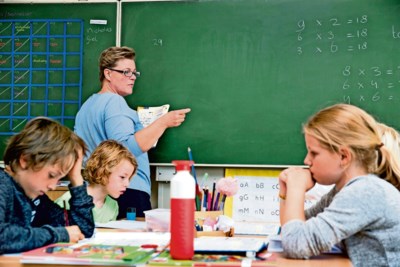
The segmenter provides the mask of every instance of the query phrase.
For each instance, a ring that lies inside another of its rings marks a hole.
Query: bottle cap
[[[183,170],[190,171],[191,167],[194,163],[194,161],[188,160],[175,160],[171,162],[175,165],[176,172],[177,171],[181,171]]]

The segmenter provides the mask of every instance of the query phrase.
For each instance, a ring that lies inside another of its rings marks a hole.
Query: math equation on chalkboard
[[[344,58],[343,65],[338,67],[336,72],[342,74],[342,79],[338,79],[337,89],[343,93],[343,97],[342,101],[350,104],[370,102],[372,103],[383,102],[389,103],[396,100],[396,90],[400,89],[400,63],[395,61],[382,61],[380,57],[374,58],[374,56],[385,50],[384,44],[393,42],[390,47],[397,47],[396,43],[400,36],[399,26],[396,21],[378,26],[374,25],[381,18],[374,14],[370,14],[366,13],[353,16],[337,15],[325,16],[309,18],[299,18],[293,28],[293,37],[296,43],[295,48],[298,57],[310,56],[311,55],[317,58],[321,58],[325,56],[333,57],[337,59]],[[366,62],[361,59],[367,55],[369,58]],[[361,61],[354,61],[353,58],[359,58]]]

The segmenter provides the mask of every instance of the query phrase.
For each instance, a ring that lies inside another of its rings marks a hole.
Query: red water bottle
[[[175,161],[171,162],[175,165],[176,171],[176,175],[171,180],[170,197],[171,195],[171,223],[170,225],[171,233],[170,254],[173,259],[182,260],[191,260],[194,254],[194,226],[195,198],[195,182],[193,177],[190,173],[191,165],[195,163],[192,161]]]

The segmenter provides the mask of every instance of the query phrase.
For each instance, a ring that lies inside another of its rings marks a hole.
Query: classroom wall
[[[193,108],[182,127],[167,130],[154,149],[149,154],[153,164],[170,164],[171,160],[187,158],[187,147],[192,147],[197,164],[219,166],[243,166],[276,167],[302,164],[305,149],[300,124],[318,109],[337,102],[351,103],[366,109],[383,122],[395,127],[400,127],[396,112],[400,101],[399,65],[400,59],[399,37],[400,21],[398,14],[400,3],[390,0],[344,0],[321,1],[282,0],[156,1],[87,1],[83,4],[70,0],[68,4],[2,4],[0,18],[12,19],[43,18],[80,18],[83,29],[81,40],[83,65],[70,63],[76,70],[67,70],[66,80],[72,80],[70,87],[79,92],[63,90],[62,75],[58,68],[63,59],[55,58],[48,72],[39,71],[39,75],[32,75],[32,94],[26,90],[29,79],[19,79],[14,93],[0,94],[0,131],[18,132],[28,116],[43,114],[59,119],[71,128],[74,114],[86,98],[98,90],[97,58],[102,48],[119,43],[134,47],[137,52],[137,66],[143,75],[135,83],[134,94],[126,97],[130,106],[157,106],[168,103],[174,109],[188,107]],[[61,47],[58,34],[64,29],[55,22],[50,27],[50,45]],[[66,23],[67,33],[76,35],[78,28],[70,21]],[[20,23],[18,28],[24,36],[18,35],[20,39],[28,38],[29,29]],[[14,70],[14,77],[22,77],[25,69]],[[67,45],[67,63],[70,56],[68,52],[79,53]],[[45,91],[38,99],[34,91]],[[0,69],[5,74],[16,68]],[[48,73],[49,81],[41,83]],[[9,45],[2,49],[16,49]],[[7,136],[0,134],[0,142]],[[14,81],[7,75],[10,84]],[[17,58],[18,63],[24,58]],[[6,106],[12,100],[12,105]]]
[[[143,75],[137,82],[134,95],[127,97],[128,103],[134,108],[139,105],[157,106],[168,103],[172,109],[189,107],[193,110],[180,128],[169,129],[150,153],[153,184],[153,206],[167,206],[168,178],[173,174],[172,159],[187,159],[187,146],[192,148],[195,162],[202,173],[213,173],[215,178],[223,176],[226,167],[271,169],[301,164],[305,151],[300,124],[317,110],[329,104],[340,102],[350,103],[363,107],[382,121],[395,127],[400,128],[397,111],[400,103],[400,47],[398,43],[400,39],[400,2],[391,0],[343,0],[321,1],[280,0],[161,1],[86,1],[78,5],[79,0],[57,1],[5,1],[0,4],[0,19],[80,18],[84,29],[80,38],[84,49],[80,52],[84,65],[74,65],[84,76],[71,75],[78,93],[65,94],[58,90],[61,77],[54,69],[46,73],[56,81],[38,100],[25,91],[25,83],[20,83],[15,94],[0,94],[0,105],[13,101],[13,109],[0,107],[0,149],[2,154],[7,135],[17,132],[23,125],[26,118],[32,115],[53,116],[72,128],[74,114],[86,98],[98,90],[97,71],[97,56],[104,48],[113,45],[130,45],[138,51],[137,65]],[[10,66],[0,70],[3,74],[11,70]],[[36,5],[29,4],[7,5],[17,3],[41,3]],[[0,83],[1,90],[5,84],[3,79]],[[56,33],[63,27],[55,27]],[[39,91],[44,86],[34,87]],[[63,101],[69,105],[62,107]],[[7,83],[13,83],[10,77]]]

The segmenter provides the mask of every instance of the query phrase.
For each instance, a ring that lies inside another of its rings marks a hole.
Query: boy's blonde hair
[[[99,79],[101,83],[102,83],[105,78],[104,74],[104,70],[110,68],[114,68],[116,65],[117,61],[124,59],[129,59],[134,60],[136,54],[135,52],[132,48],[124,46],[122,47],[110,47],[104,50],[101,54],[99,58]]]
[[[134,166],[134,170],[130,177],[131,179],[136,172],[138,164],[135,158],[131,152],[124,146],[118,142],[114,140],[107,140],[100,143],[93,152],[89,158],[86,163],[86,167],[84,170],[84,175],[85,179],[91,184],[99,184],[104,186],[108,184],[110,174],[112,173],[112,169],[116,166],[123,160],[127,160]]]
[[[385,179],[400,190],[400,159],[396,158],[391,149],[387,147],[382,143],[381,136],[376,120],[369,114],[363,110],[355,106],[347,104],[337,104],[321,110],[311,117],[303,127],[303,132],[317,138],[322,145],[334,152],[338,152],[341,146],[349,147],[354,159],[370,173],[373,173]]]
[[[20,161],[22,156],[27,163],[26,169],[40,170],[46,165],[51,165],[60,164],[61,169],[65,172],[69,171],[79,156],[78,152],[82,149],[83,155],[86,151],[86,146],[83,140],[68,128],[62,125],[56,121],[45,117],[38,117],[29,121],[22,130],[21,132],[11,137],[8,141],[3,160],[5,164],[12,172],[16,172],[21,168]]]

